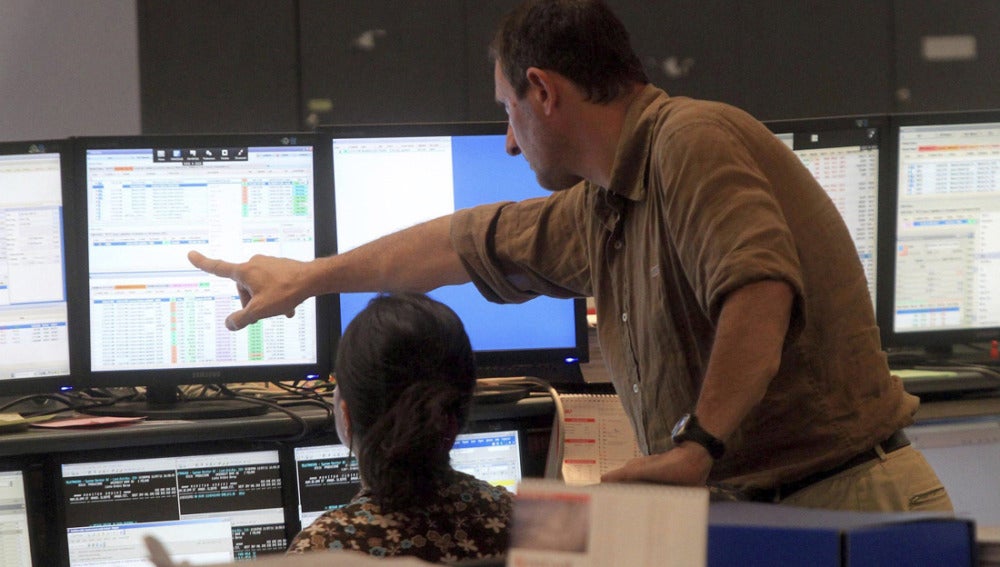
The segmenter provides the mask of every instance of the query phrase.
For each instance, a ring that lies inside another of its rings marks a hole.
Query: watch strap
[[[725,454],[725,444],[702,427],[694,414],[685,414],[677,423],[674,428],[672,435],[672,440],[675,445],[688,441],[692,441],[705,447],[713,459],[717,460]]]

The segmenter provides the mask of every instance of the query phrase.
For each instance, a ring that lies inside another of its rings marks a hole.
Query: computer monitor
[[[888,198],[886,150],[888,135],[887,118],[883,116],[858,116],[800,120],[773,121],[765,123],[801,160],[832,199],[845,222],[858,252],[867,281],[874,309],[878,302],[878,287],[877,268],[879,260],[878,229],[878,213],[881,202]]]
[[[265,554],[285,552],[288,542],[284,511],[279,449],[214,450],[206,448],[166,450],[159,446],[145,451],[132,450],[129,455],[76,455],[59,462],[57,473],[59,492],[57,521],[64,558],[68,567],[99,565],[140,565],[149,557],[143,536],[152,535],[161,541],[175,561],[202,564],[249,560]]]
[[[462,208],[506,200],[514,201],[550,194],[539,186],[524,157],[511,158],[505,152],[506,123],[462,123],[332,127],[325,129],[332,146],[337,251],[342,253],[379,237]],[[542,297],[517,305],[500,305],[486,301],[472,284],[437,289],[429,294],[453,308],[462,320],[471,339],[480,377],[531,375],[557,382],[583,382],[579,364],[589,359],[585,300]],[[341,331],[369,300],[371,294],[341,294],[339,298],[339,324]]]
[[[934,358],[950,358],[954,346],[1000,339],[1000,294],[996,285],[1000,278],[1000,226],[1000,111],[968,113],[948,113],[895,116],[892,121],[892,141],[896,153],[895,175],[897,190],[884,218],[888,229],[886,239],[893,244],[893,252],[884,264],[886,281],[891,284],[880,319],[888,346],[896,348],[922,347]],[[988,360],[986,348],[973,357]]]
[[[501,486],[512,492],[516,491],[517,485],[523,477],[521,440],[518,430],[504,430],[473,433],[464,433],[457,436],[450,454],[453,468],[490,483],[495,486]]]
[[[24,473],[19,469],[7,469],[5,465],[0,464],[0,565],[7,567],[32,567],[31,531],[29,521],[28,501]]]
[[[293,452],[297,481],[297,510],[300,527],[308,526],[326,511],[340,508],[348,504],[360,489],[360,479],[356,459],[344,444],[332,443],[295,446]],[[522,463],[522,445],[519,430],[505,430],[461,433],[457,436],[450,454],[452,467],[496,486],[502,486],[513,493],[523,476]]]
[[[70,144],[66,141],[0,143],[0,394],[55,392],[68,381],[71,371],[71,346],[67,294],[66,240],[64,236],[64,201],[71,185],[72,173]]]
[[[104,412],[155,417],[224,417],[264,407],[223,402],[176,403],[176,385],[306,379],[329,374],[330,330],[323,299],[310,298],[296,308],[295,316],[267,318],[235,333],[226,329],[224,319],[242,304],[235,284],[229,279],[212,276],[192,267],[186,256],[191,249],[236,263],[259,253],[307,261],[331,251],[330,195],[329,180],[315,178],[315,167],[328,172],[329,149],[310,134],[237,134],[232,135],[105,137],[76,140],[79,216],[77,239],[85,249],[78,260],[82,266],[79,292],[84,298],[80,315],[83,344],[87,345],[84,369],[73,384],[79,387],[108,386],[144,386],[151,403],[132,406],[119,403]]]
[[[300,527],[310,526],[324,512],[345,506],[360,491],[360,478],[356,459],[346,447],[335,440],[331,443],[304,445],[292,447],[297,484],[297,515]]]

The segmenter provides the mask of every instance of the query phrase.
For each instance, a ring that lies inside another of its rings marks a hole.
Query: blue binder
[[[708,567],[801,566],[861,567],[867,566],[906,565],[910,567],[973,566],[976,561],[975,526],[973,521],[942,514],[912,513],[868,513],[821,510],[755,503],[720,502],[711,504],[709,512]]]

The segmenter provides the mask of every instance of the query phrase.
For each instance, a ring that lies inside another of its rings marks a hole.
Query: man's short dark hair
[[[511,84],[518,98],[522,98],[528,90],[526,71],[530,66],[554,71],[570,79],[585,91],[588,100],[600,103],[612,101],[630,85],[636,83],[647,84],[649,80],[639,59],[632,50],[627,29],[602,0],[529,0],[516,8],[503,19],[490,47],[490,56],[495,61],[499,61],[503,74]]]

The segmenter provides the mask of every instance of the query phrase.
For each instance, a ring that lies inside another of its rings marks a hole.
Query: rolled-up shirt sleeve
[[[487,300],[497,303],[520,303],[541,295],[564,298],[590,295],[590,278],[586,248],[579,219],[585,188],[578,186],[546,197],[516,202],[503,202],[459,210],[452,216],[451,237],[454,247],[477,289]]]

